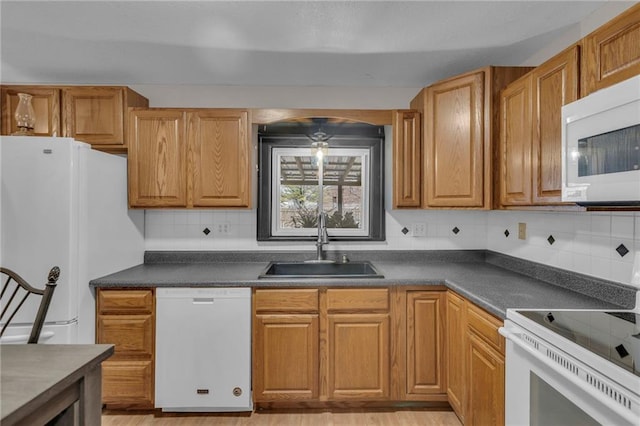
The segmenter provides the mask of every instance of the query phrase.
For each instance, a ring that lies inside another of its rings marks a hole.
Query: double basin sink
[[[352,262],[337,263],[331,262],[271,262],[259,276],[258,279],[279,278],[385,278],[369,261],[354,261]]]

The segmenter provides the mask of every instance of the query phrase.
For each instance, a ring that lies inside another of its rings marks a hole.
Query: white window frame
[[[292,156],[313,156],[310,148],[274,147],[272,153],[272,163],[271,167],[272,173],[271,231],[273,236],[283,237],[290,236],[312,236],[317,235],[317,228],[289,228],[285,229],[280,226],[281,198],[280,182],[282,177],[280,163],[281,157]],[[361,157],[362,171],[361,181],[362,185],[362,208],[360,224],[360,228],[327,228],[328,236],[369,236],[370,201],[369,197],[370,173],[370,150],[366,148],[330,148],[325,158],[333,156],[357,156]]]

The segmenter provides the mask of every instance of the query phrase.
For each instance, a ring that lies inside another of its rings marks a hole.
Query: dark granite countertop
[[[166,287],[187,286],[191,287],[232,286],[289,287],[312,286],[339,286],[444,285],[501,318],[505,318],[507,308],[547,308],[594,309],[633,308],[637,288],[581,275],[491,252],[474,250],[470,251],[366,252],[348,253],[352,260],[368,259],[385,277],[372,279],[304,279],[284,278],[257,279],[270,260],[297,260],[309,258],[309,254],[273,252],[232,253],[198,252],[150,252],[145,255],[146,263],[90,281],[92,287]]]

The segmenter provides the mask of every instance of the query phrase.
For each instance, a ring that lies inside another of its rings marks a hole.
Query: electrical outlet
[[[425,237],[426,235],[426,227],[427,229],[426,223],[415,223],[413,224],[412,225],[412,236],[417,237]]]
[[[518,238],[521,240],[526,240],[526,223],[518,223]]]
[[[217,224],[215,227],[216,233],[220,235],[228,235],[230,232],[230,225],[226,223],[220,223],[222,224]]]

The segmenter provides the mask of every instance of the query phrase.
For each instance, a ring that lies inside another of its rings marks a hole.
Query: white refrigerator
[[[24,137],[0,136],[1,211],[0,222],[0,265],[16,272],[34,286],[40,288],[44,287],[49,269],[58,265],[61,271],[46,319],[39,343],[95,343],[95,293],[89,286],[90,280],[143,262],[144,248],[144,211],[129,210],[127,204],[127,157],[92,150],[90,145],[68,138]],[[13,319],[0,343],[23,343],[27,340],[39,300],[34,300]]]

